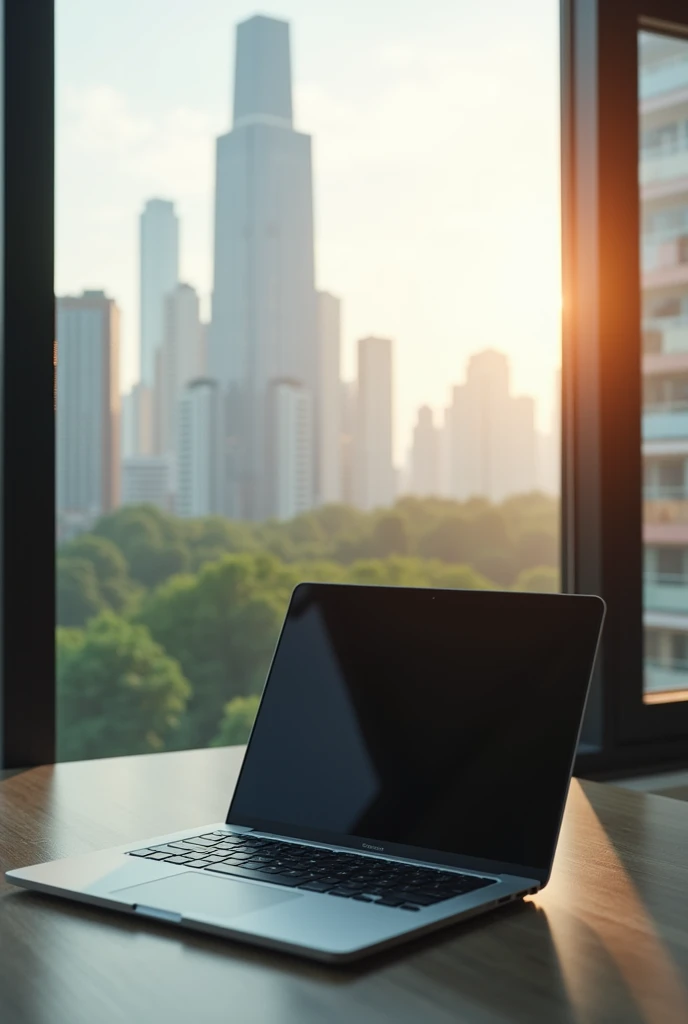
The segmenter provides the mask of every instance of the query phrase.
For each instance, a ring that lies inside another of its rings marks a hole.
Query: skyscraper
[[[356,505],[365,511],[391,505],[395,499],[395,473],[393,465],[393,392],[392,369],[392,342],[388,339],[369,337],[358,341],[358,377],[354,457],[354,495]]]
[[[220,444],[219,396],[217,382],[208,379],[200,378],[187,383],[180,400],[177,421],[177,439],[176,443],[177,471],[176,512],[183,517],[208,516],[220,512],[220,483],[218,471]]]
[[[356,487],[354,468],[354,455],[356,443],[356,420],[357,384],[355,380],[340,382],[340,400],[339,404],[342,430],[341,437],[341,482],[342,500],[345,504],[354,505],[356,501],[355,491]]]
[[[146,387],[153,388],[155,380],[155,354],[163,342],[164,324],[164,299],[176,286],[178,279],[179,226],[173,202],[155,198],[147,201],[140,218],[140,380]]]
[[[156,388],[158,427],[157,449],[159,454],[167,454],[174,451],[177,438],[177,417],[180,399],[186,384],[204,375],[203,343],[198,294],[191,285],[180,283],[164,298],[163,342],[160,350]]]
[[[272,382],[287,379],[298,382],[313,399],[316,393],[317,368],[311,151],[311,137],[293,130],[289,25],[284,22],[258,15],[237,26],[233,128],[217,140],[214,266],[212,318],[208,344],[208,373],[220,383],[228,460],[226,464],[226,512],[233,517],[259,519],[274,514],[272,480],[275,468],[270,462],[269,405]],[[315,483],[315,464],[310,469]]]
[[[462,501],[477,495],[498,502],[510,494],[532,491],[536,485],[536,444],[533,399],[527,396],[515,397],[511,395],[509,362],[507,356],[495,350],[487,350],[470,357],[465,384],[453,388],[453,400],[447,419],[449,453],[450,495]]]
[[[418,417],[413,436],[413,442],[411,454],[411,469],[410,492],[419,496],[438,496],[440,492],[440,435],[435,425],[433,411],[429,406],[422,406],[418,411]]]
[[[150,504],[168,513],[171,509],[170,461],[166,456],[139,455],[122,459],[122,505],[141,505]]]
[[[319,292],[317,297],[318,387],[319,415],[317,439],[318,461],[318,496],[321,504],[341,502],[342,498],[342,434],[340,356],[341,343],[340,300],[329,293]]]
[[[313,479],[314,444],[313,439],[313,405],[310,393],[298,382],[283,380],[274,382],[271,387],[270,408],[271,462],[274,468],[271,483],[270,503],[276,518],[286,520],[309,510],[314,506]]]
[[[98,516],[114,509],[119,503],[120,479],[119,311],[115,303],[101,291],[85,291],[81,296],[59,298],[57,305],[57,516],[72,529],[87,529]]]

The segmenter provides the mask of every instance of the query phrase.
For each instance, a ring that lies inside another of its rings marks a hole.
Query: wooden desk
[[[592,783],[573,783],[553,879],[546,891],[529,903],[490,914],[353,967],[330,968],[18,890],[0,882],[0,1021],[4,1024],[107,1024],[113,1022],[265,1024],[379,1024],[427,1024],[545,1022],[688,1023],[688,803]],[[244,749],[228,748],[70,764],[35,769],[0,782],[0,867],[4,870],[32,862],[79,853],[223,818]]]

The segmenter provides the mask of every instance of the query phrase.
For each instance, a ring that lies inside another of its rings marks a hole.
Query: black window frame
[[[642,706],[642,592],[640,303],[638,202],[637,29],[676,32],[688,22],[685,0],[561,0],[563,330],[562,512],[562,572],[565,591],[600,593],[608,603],[608,618],[576,769],[579,775],[688,760],[688,705]],[[16,768],[55,760],[55,439],[54,248],[55,0],[2,0],[2,152],[3,182],[0,231],[2,265],[0,375],[0,767]]]
[[[2,265],[0,306],[0,769],[52,762],[55,756],[55,581],[54,246],[54,0],[2,0],[1,83],[2,200],[0,204],[0,261]]]
[[[679,0],[562,0],[562,241],[564,305],[563,328],[563,431],[562,516],[564,589],[573,592],[597,592],[607,601],[608,613],[582,747],[575,764],[578,774],[637,769],[688,761],[688,702],[643,704],[641,277],[640,272],[640,193],[638,177],[638,32],[644,29],[688,37],[688,7]]]

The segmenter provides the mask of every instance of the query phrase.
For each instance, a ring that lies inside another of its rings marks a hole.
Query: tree
[[[187,572],[190,566],[190,555],[187,547],[180,542],[159,542],[151,543],[146,540],[133,542],[129,550],[130,569],[132,577],[146,587],[153,588],[164,582],[172,576]]]
[[[178,731],[191,689],[178,664],[153,640],[145,627],[131,624],[111,613],[104,613],[91,621],[83,631],[57,630],[57,653],[58,751],[61,761],[159,751],[165,748]]]
[[[101,594],[93,563],[83,558],[59,557],[57,563],[57,586],[56,591],[57,625],[71,627],[81,627],[90,619],[106,608],[106,604]]]
[[[209,745],[214,747],[244,744],[248,740],[260,702],[260,696],[256,695],[245,697],[236,697],[226,704],[218,732]]]
[[[105,604],[117,612],[121,611],[131,598],[135,588],[129,578],[127,562],[120,550],[112,541],[105,537],[92,534],[83,534],[61,549],[59,558],[80,559],[88,562],[92,565],[101,597]]]
[[[445,518],[429,529],[420,540],[418,553],[425,557],[451,563],[467,562],[470,558],[471,546],[467,522],[455,514],[451,517]]]
[[[559,549],[558,540],[555,530],[527,530],[520,535],[517,542],[517,556],[519,567],[523,569],[542,566],[556,566],[559,561]]]
[[[555,593],[560,590],[560,575],[558,570],[550,566],[539,566],[524,570],[519,575],[514,585],[513,589],[517,591]]]
[[[371,540],[371,553],[374,557],[386,558],[392,555],[408,555],[410,546],[408,530],[405,519],[398,513],[390,512],[380,516],[373,528]]]
[[[138,619],[149,628],[152,636],[179,662],[193,689],[184,726],[183,745],[206,746],[216,734],[224,705],[234,696],[246,696],[259,692],[264,683],[295,577],[294,573],[266,555],[229,555],[215,564],[205,566],[196,577],[175,577],[158,589],[143,606]]]

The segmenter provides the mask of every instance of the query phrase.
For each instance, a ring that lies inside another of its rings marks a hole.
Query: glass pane
[[[644,571],[645,703],[655,703],[688,699],[688,184],[688,41],[652,33],[639,34],[639,88],[643,357]]]
[[[560,289],[558,15],[551,1],[355,0],[344,6],[285,0],[269,18],[229,0],[125,0],[113,5],[57,0],[58,585],[59,755],[65,759],[239,742],[247,735],[290,591],[302,579],[427,586],[553,590],[559,587]]]

